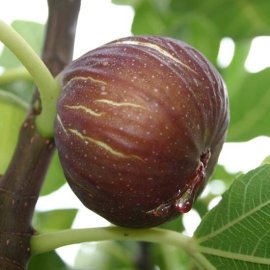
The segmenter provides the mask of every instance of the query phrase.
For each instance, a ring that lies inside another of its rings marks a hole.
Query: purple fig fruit
[[[185,43],[170,38],[150,36],[121,38],[89,52],[71,63],[61,74],[63,90],[58,102],[55,126],[55,139],[62,165],[69,185],[85,206],[117,225],[136,228],[156,226],[190,210],[194,201],[205,185],[216,163],[224,141],[229,120],[229,113],[227,93],[222,78],[213,66],[201,53]]]

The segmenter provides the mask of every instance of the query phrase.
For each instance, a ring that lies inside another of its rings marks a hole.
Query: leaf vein
[[[256,212],[261,210],[264,214],[264,212],[262,209],[266,206],[270,204],[270,199],[269,199],[255,207],[235,219],[233,219],[229,222],[218,229],[215,230],[210,233],[209,234],[202,237],[199,237],[197,240],[199,244],[204,242],[212,238],[226,230],[250,216]],[[252,177],[250,177],[249,181],[246,185],[245,187],[247,187],[252,181],[255,177],[259,177],[257,176],[262,173],[267,169],[265,168],[261,170],[253,173]],[[228,196],[228,201],[227,205],[230,206],[231,204],[230,200],[233,192],[230,192]],[[227,207],[228,210],[227,213],[228,220],[230,220],[230,216],[231,210],[230,212],[231,207]]]
[[[218,250],[214,248],[199,246],[200,253],[201,252],[205,254],[212,255],[225,258],[247,262],[259,264],[270,265],[270,258],[259,257],[243,254],[236,253],[234,252],[230,252],[222,250]]]

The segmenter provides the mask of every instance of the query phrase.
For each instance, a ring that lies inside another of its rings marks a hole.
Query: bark
[[[53,138],[43,138],[36,129],[35,124],[35,118],[41,109],[36,106],[38,95],[34,95],[33,108],[26,119],[21,128],[17,145],[13,157],[7,170],[0,180],[0,269],[7,270],[17,270],[26,269],[27,263],[31,254],[30,242],[33,231],[31,224],[32,217],[43,181],[54,150],[54,145]],[[75,32],[80,5],[80,0],[48,0],[49,15],[42,57],[48,67],[54,75],[58,74],[72,59]]]

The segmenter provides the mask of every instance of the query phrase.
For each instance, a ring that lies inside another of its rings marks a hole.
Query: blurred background
[[[222,75],[228,88],[231,110],[231,122],[227,139],[220,156],[219,163],[209,183],[192,211],[175,221],[164,225],[164,227],[180,231],[191,236],[205,213],[217,204],[222,194],[230,185],[237,174],[254,169],[267,160],[270,152],[270,79],[270,18],[269,14],[270,4],[268,0],[253,1],[249,0],[235,1],[223,0],[219,1],[173,0],[82,0],[75,45],[74,59],[86,52],[112,40],[134,34],[144,34],[165,35],[183,40],[201,51],[217,68]],[[54,253],[42,255],[31,262],[30,269],[83,269],[144,269],[139,266],[142,256],[148,256],[155,264],[153,269],[195,269],[186,256],[170,247],[160,247],[142,244],[110,242],[111,243],[74,245],[59,249]],[[84,208],[66,184],[56,155],[55,155],[37,206],[34,224],[38,231],[43,232],[59,229],[105,226],[110,225],[107,221]],[[45,0],[1,0],[0,5],[0,19],[12,24],[31,44],[36,50],[40,52],[43,32],[47,17],[47,4]],[[19,127],[25,114],[22,110],[0,100],[0,173],[4,172],[12,154]],[[12,84],[2,85],[0,79],[0,88],[12,92],[26,103],[30,101],[32,81],[21,77],[21,81]],[[0,43],[0,74],[7,70],[20,67],[20,65]],[[35,25],[20,21],[35,21]]]

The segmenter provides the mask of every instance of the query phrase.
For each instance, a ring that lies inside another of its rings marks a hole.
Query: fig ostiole
[[[104,45],[87,53],[70,64],[61,74],[63,89],[57,105],[57,115],[55,123],[55,141],[66,178],[72,189],[85,206],[117,225],[138,228],[156,226],[190,210],[195,200],[202,190],[213,170],[224,142],[229,119],[229,113],[227,93],[222,78],[216,70],[203,55],[187,44],[170,38],[150,36],[140,36],[120,39]]]

